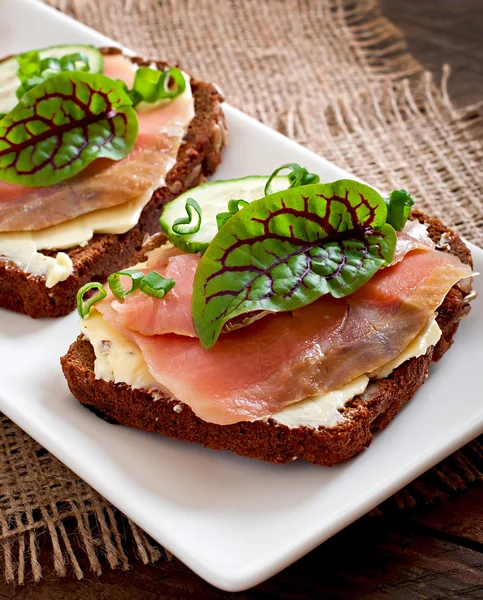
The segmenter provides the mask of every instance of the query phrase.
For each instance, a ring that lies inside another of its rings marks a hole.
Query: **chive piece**
[[[86,284],[80,288],[77,294],[77,310],[82,319],[85,319],[89,314],[92,306],[99,301],[106,297],[107,293],[103,285],[97,282],[92,282]],[[97,289],[100,293],[91,296],[88,300],[84,301],[84,296],[90,289]]]
[[[84,54],[80,53],[74,53],[61,57],[59,62],[61,71],[89,71],[89,60]]]
[[[233,216],[232,213],[228,212],[224,212],[216,215],[216,220],[218,231],[222,228],[227,221]]]
[[[135,79],[132,90],[138,94],[145,102],[154,103],[158,98],[157,87],[161,77],[161,72],[145,66],[141,66],[136,72]]]
[[[17,61],[19,65],[18,75],[21,81],[30,77],[40,72],[40,59],[39,52],[35,50],[23,53],[17,56]]]
[[[228,204],[228,212],[220,213],[216,215],[216,220],[218,231],[222,228],[227,221],[243,207],[248,206],[249,202],[242,199],[231,199]]]
[[[304,169],[306,171],[303,176],[302,180],[299,184],[299,185],[303,185],[318,184],[320,181],[320,176],[316,174],[308,172],[308,171]],[[294,187],[296,186],[291,186]]]
[[[43,74],[46,71],[58,72],[62,70],[60,62],[58,58],[47,57],[40,62],[39,72]]]
[[[411,195],[406,190],[402,189],[403,190],[393,190],[388,198],[384,199],[386,203],[388,211],[387,214],[386,222],[394,227],[395,230],[401,231],[404,227],[411,211],[411,209],[415,202]]]
[[[191,198],[188,198],[185,205],[185,209],[188,216],[186,217],[176,219],[173,224],[172,229],[176,234],[181,235],[193,234],[198,232],[201,226],[201,221],[202,213],[201,208],[195,199]]]
[[[228,202],[228,211],[232,214],[236,214],[242,208],[246,206],[250,203],[242,199],[233,199]]]
[[[137,91],[133,89],[132,90],[128,90],[126,85],[126,91],[128,94],[131,100],[133,107],[137,106],[139,103],[143,101],[143,98],[141,94]]]
[[[162,275],[155,271],[152,271],[141,280],[140,285],[140,290],[144,293],[155,298],[160,299],[164,298],[169,291],[175,286],[175,280],[173,279],[164,278]]]
[[[141,281],[144,277],[144,273],[138,270],[133,270],[127,269],[111,274],[108,278],[108,283],[111,291],[116,298],[124,300],[125,296],[139,289]],[[120,280],[120,276],[126,276],[131,278],[131,286],[128,290],[124,288]]]
[[[289,188],[293,188],[305,185],[320,183],[320,178],[317,174],[311,173],[306,169],[295,163],[287,163],[276,169],[271,175],[264,189],[264,195],[266,196],[271,194],[271,184],[273,180],[282,170],[288,169],[292,172],[288,176],[290,184]]]
[[[61,72],[89,71],[89,62],[87,57],[80,53],[73,53],[60,58],[51,57],[47,57],[41,60],[38,51],[31,51],[18,56],[17,61],[19,65],[17,75],[21,82],[20,87],[16,90],[16,95],[19,99],[27,92],[38,85],[42,83],[48,78]]]
[[[130,93],[135,105],[142,101],[150,103],[166,99],[173,99],[182,94],[186,88],[186,81],[181,71],[176,68],[171,68],[165,71],[161,71],[144,66],[140,66],[136,72],[133,88]]]
[[[157,95],[158,99],[172,99],[182,94],[186,88],[186,81],[181,71],[175,67],[174,67],[167,70],[162,73],[157,86]]]

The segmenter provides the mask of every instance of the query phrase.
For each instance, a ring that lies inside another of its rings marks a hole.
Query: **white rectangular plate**
[[[0,310],[0,409],[209,583],[235,592],[251,587],[278,572],[359,517],[458,448],[482,432],[483,414],[481,367],[483,363],[483,290],[481,277],[475,283],[481,294],[458,332],[456,345],[440,363],[432,366],[430,379],[386,430],[376,435],[372,446],[353,461],[329,469],[302,463],[275,466],[214,451],[124,427],[109,425],[78,404],[68,391],[58,360],[78,334],[77,316],[39,321]],[[225,106],[232,141],[217,176],[223,178],[268,172],[284,162],[299,162],[328,180],[348,176],[345,172],[233,108]],[[0,55],[56,43],[81,43],[104,44],[110,40],[33,0],[0,0]],[[471,245],[477,271],[483,272],[483,251]],[[189,55],[184,60],[189,69]]]

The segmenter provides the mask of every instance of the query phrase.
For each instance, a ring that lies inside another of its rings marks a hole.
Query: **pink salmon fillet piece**
[[[471,277],[472,271],[455,256],[435,250],[417,250],[409,253],[402,261],[377,273],[366,285],[353,295],[340,299],[325,296],[298,311],[267,316],[247,327],[221,336],[215,346],[209,350],[204,349],[196,338],[172,334],[147,336],[128,329],[129,335],[137,344],[153,377],[176,398],[190,406],[198,417],[208,422],[223,424],[256,420],[267,417],[300,400],[336,389],[362,374],[370,372],[397,357],[425,326],[452,286],[462,278]]]
[[[98,159],[76,176],[58,184],[41,188],[27,187],[0,182],[0,232],[38,230],[69,220],[77,216],[99,209],[122,204],[137,197],[144,192],[156,189],[164,177],[175,163],[179,147],[189,124],[194,116],[194,100],[188,95],[183,95],[168,103],[138,112],[139,132],[135,147],[129,156],[119,162],[106,159]],[[113,79],[121,79],[131,86],[134,79],[134,69],[132,63],[121,55],[104,56],[104,72]]]
[[[106,319],[113,323],[145,335],[160,335],[171,333],[192,337],[196,336],[191,314],[191,305],[194,276],[201,257],[197,254],[187,254],[170,247],[160,248],[158,262],[152,269],[168,278],[172,278],[176,281],[176,285],[166,297],[160,301],[138,291],[127,296],[123,301],[119,301],[111,294],[102,302],[95,306],[104,314]],[[429,237],[425,226],[416,221],[409,221],[403,231],[398,233],[398,240],[393,264],[403,259],[408,252],[417,248],[426,249],[431,249],[435,246]],[[124,283],[127,288],[130,282],[126,280]]]
[[[160,251],[156,267],[141,270],[146,274],[154,270],[167,278],[175,278],[176,284],[168,294],[161,301],[139,291],[130,294],[120,301],[111,293],[107,285],[108,296],[96,305],[96,309],[101,312],[106,320],[117,326],[147,335],[171,333],[186,336],[196,336],[191,315],[191,300],[194,276],[201,256],[195,254],[185,254],[175,248],[169,247]],[[121,282],[126,289],[131,283],[128,277],[121,277]]]

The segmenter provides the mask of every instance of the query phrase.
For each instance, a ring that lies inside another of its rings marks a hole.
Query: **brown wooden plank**
[[[260,586],[260,590],[268,589],[284,597],[290,598],[289,592],[285,597],[283,590],[287,588],[292,591],[298,590],[300,598],[333,598],[339,600],[357,598],[363,600],[389,598],[396,600],[414,598],[433,600],[452,597],[466,597],[471,593],[483,593],[483,554],[448,541],[435,538],[431,532],[419,531],[408,518],[397,519],[365,520],[348,529],[301,561],[264,585]],[[302,587],[296,586],[297,581]]]
[[[414,518],[415,522],[462,543],[483,551],[483,488],[478,488],[454,497],[450,502],[428,508],[423,511],[418,511]]]
[[[408,42],[409,49],[425,68],[431,71],[439,82],[444,62],[450,64],[452,68],[449,89],[451,97],[457,106],[463,106],[483,100],[483,2],[479,0],[380,0],[380,4],[385,16],[402,30]]]
[[[380,599],[404,600],[411,598],[438,600],[445,598],[483,598],[483,553],[451,541],[435,537],[433,528],[423,527],[407,514],[394,518],[364,518],[339,534],[281,573],[254,589],[240,594],[229,594],[216,589],[203,581],[177,560],[171,562],[163,561],[153,567],[137,566],[129,572],[107,570],[101,578],[90,576],[86,582],[77,582],[71,578],[59,579],[47,574],[42,583],[35,586],[16,589],[0,583],[0,597],[13,598],[17,600],[47,600],[61,598],[74,598],[78,600],[150,600],[156,598],[166,598],[174,600],[204,598],[208,600],[237,598],[247,600],[266,598],[347,600],[356,598],[361,600]],[[452,503],[448,503],[440,509],[451,514]],[[471,505],[476,506],[477,495]],[[433,508],[427,507],[428,515]]]

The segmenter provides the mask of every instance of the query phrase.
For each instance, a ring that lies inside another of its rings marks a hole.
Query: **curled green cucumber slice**
[[[21,82],[17,76],[19,66],[17,58],[18,54],[0,61],[0,115],[10,112],[18,103],[16,92],[21,84]],[[86,45],[60,45],[46,48],[39,51],[40,58],[56,58],[58,59],[70,54],[80,53],[87,57],[89,64],[89,71],[92,73],[103,73],[103,58],[99,50],[92,46]]]
[[[204,252],[218,231],[216,215],[227,212],[229,201],[242,199],[248,202],[262,198],[264,194],[264,189],[269,177],[265,176],[250,176],[244,178],[211,182],[203,184],[184,193],[166,205],[160,219],[161,227],[173,245],[188,253]],[[201,223],[199,228],[195,233],[181,234],[174,232],[173,226],[177,220],[187,218],[186,203],[191,198],[195,200],[201,210]],[[288,177],[280,176],[273,179],[271,185],[272,193],[287,189],[290,185]]]

